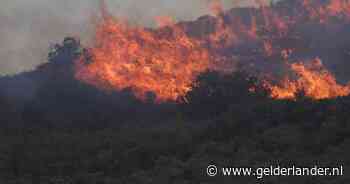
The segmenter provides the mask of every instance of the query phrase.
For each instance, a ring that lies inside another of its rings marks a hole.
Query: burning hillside
[[[198,74],[208,70],[210,63],[210,56],[207,49],[203,48],[198,41],[189,37],[181,30],[171,26],[172,29],[166,30],[157,33],[143,28],[136,27],[132,27],[118,20],[110,19],[105,19],[98,29],[96,37],[96,47],[91,49],[92,59],[92,63],[86,66],[82,64],[78,70],[77,77],[81,79],[104,89],[111,90],[115,89],[120,90],[130,88],[138,98],[145,99],[147,92],[152,92],[156,94],[156,101],[171,100],[176,100],[187,93],[191,89],[192,83]]]
[[[271,97],[278,99],[296,99],[297,93],[305,93],[304,95],[311,98],[316,99],[322,99],[333,98],[350,95],[350,85],[341,85],[337,83],[335,78],[330,72],[325,69],[320,60],[317,58],[308,65],[304,65],[303,63],[294,63],[290,65],[291,69],[296,75],[294,80],[287,77],[281,81],[281,86],[274,86],[267,82],[265,87],[271,90]]]
[[[210,53],[209,49],[204,46],[204,40],[196,39],[187,35],[181,27],[172,23],[172,19],[167,17],[156,17],[160,27],[157,31],[141,27],[130,26],[128,23],[110,16],[105,11],[103,19],[96,32],[96,40],[95,47],[90,50],[92,63],[85,65],[81,61],[78,65],[77,78],[106,90],[116,90],[131,89],[138,98],[145,100],[149,92],[154,93],[156,102],[167,101],[180,101],[191,89],[197,76],[209,70],[218,70],[223,62],[213,64],[217,59]]]
[[[224,12],[216,0],[211,6],[214,16],[207,17],[205,22],[203,18],[193,22],[175,24],[169,17],[157,17],[160,27],[156,29],[150,29],[138,26],[131,26],[126,22],[110,16],[103,10],[105,15],[96,28],[95,43],[89,51],[89,57],[82,57],[77,63],[76,77],[85,82],[107,91],[120,91],[129,88],[138,98],[145,100],[150,93],[154,93],[156,102],[171,101],[183,101],[186,94],[196,85],[195,80],[200,74],[212,70],[225,73],[235,71],[237,62],[249,72],[258,71],[251,74],[257,75],[272,98],[281,99],[295,99],[298,93],[302,93],[309,97],[317,100],[350,95],[350,86],[339,84],[336,78],[321,61],[315,53],[319,52],[316,47],[307,42],[308,38],[301,31],[311,25],[322,26],[328,29],[334,27],[341,29],[348,23],[350,15],[350,2],[346,0],[312,1],[306,0],[299,1],[285,1],[269,7],[263,5],[258,8],[249,10],[245,16],[229,12]],[[311,64],[307,62],[311,56],[316,59]],[[285,9],[285,3],[290,3],[292,7]]]
[[[350,160],[348,147],[350,143],[350,62],[350,0],[279,0],[270,6],[242,7],[226,11],[217,0],[209,6],[213,14],[200,17],[195,21],[177,22],[168,16],[157,16],[158,27],[147,28],[108,14],[106,6],[102,6],[102,17],[96,17],[94,38],[88,46],[75,37],[67,37],[50,47],[45,63],[30,71],[11,76],[0,76],[0,137],[2,141],[0,151],[0,183],[87,183],[133,183],[137,184],[178,183],[244,183],[266,182],[271,184],[280,183],[349,183],[349,174],[343,172]],[[277,163],[287,168],[294,165],[314,168],[315,163],[320,166],[340,168],[338,175],[314,177],[312,172],[303,173],[303,177],[291,174],[287,177],[262,175],[258,177],[219,177],[204,176],[207,166],[217,162],[219,172],[227,161],[257,173],[254,168],[276,167],[267,165]],[[154,2],[171,2],[162,0],[150,0]],[[272,0],[256,0],[262,3]],[[31,43],[34,47],[38,39]]]

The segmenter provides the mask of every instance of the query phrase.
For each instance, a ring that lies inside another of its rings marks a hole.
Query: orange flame
[[[338,84],[334,76],[328,71],[324,67],[320,59],[316,58],[309,66],[306,66],[302,63],[297,63],[291,64],[291,69],[297,76],[297,80],[292,80],[289,78],[285,78],[280,86],[275,86],[265,81],[265,85],[271,92],[271,97],[277,99],[296,99],[298,93],[303,91],[304,95],[313,99],[324,99],[335,98],[341,96],[346,96],[350,94],[350,85],[342,85]]]
[[[191,90],[195,78],[201,73],[209,69],[210,58],[207,50],[200,45],[199,41],[189,38],[180,28],[173,26],[169,30],[157,31],[150,30],[138,27],[132,27],[118,20],[109,19],[105,19],[102,24],[98,26],[96,34],[96,42],[95,47],[91,49],[92,62],[87,64],[81,60],[77,66],[76,78],[98,87],[109,91],[118,90],[129,88],[133,91],[135,95],[141,99],[145,99],[148,92],[153,92],[156,96],[156,102],[172,100],[177,100]]]
[[[316,99],[324,99],[350,95],[350,85],[344,85],[338,84],[335,78],[322,64],[319,58],[307,66],[302,63],[288,64],[288,60],[298,53],[298,49],[288,45],[278,44],[280,40],[293,38],[299,35],[293,35],[293,28],[301,21],[315,20],[325,24],[334,17],[350,19],[350,2],[346,0],[330,0],[324,3],[307,0],[303,0],[304,11],[301,11],[300,15],[292,16],[283,15],[279,12],[265,5],[263,0],[257,1],[260,6],[259,12],[252,11],[250,23],[238,16],[233,18],[226,15],[219,0],[213,0],[210,6],[214,16],[208,24],[214,27],[211,31],[203,33],[204,35],[190,37],[185,33],[183,25],[177,24],[169,17],[156,17],[159,27],[158,29],[149,29],[141,27],[133,27],[122,21],[110,16],[103,5],[103,21],[97,26],[95,44],[91,50],[89,59],[83,58],[78,62],[77,67],[76,77],[87,83],[108,91],[130,89],[138,98],[145,100],[149,92],[154,93],[156,102],[173,101],[180,101],[194,86],[196,77],[207,70],[218,70],[222,72],[232,72],[233,64],[223,62],[235,60],[241,56],[220,54],[220,51],[230,52],[247,43],[252,43],[258,48],[253,48],[252,57],[245,55],[241,58],[254,58],[255,54],[263,54],[267,60],[281,59],[290,69],[296,78],[286,77],[280,81],[281,85],[275,85],[268,81],[264,81],[265,87],[271,92],[270,97],[277,99],[296,99],[299,92],[304,92],[306,96]],[[249,92],[257,92],[254,87]]]
[[[156,22],[158,26],[158,27],[162,27],[171,26],[175,24],[175,22],[173,18],[168,16],[158,16],[156,17],[155,18]]]

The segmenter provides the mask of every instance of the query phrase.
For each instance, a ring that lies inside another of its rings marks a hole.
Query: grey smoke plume
[[[49,45],[62,41],[65,36],[75,36],[80,38],[83,43],[90,40],[93,30],[93,25],[91,20],[98,14],[99,8],[99,4],[98,0],[8,0],[0,5],[0,21],[1,25],[0,34],[0,74],[12,74],[32,69],[40,63],[46,62],[46,56],[48,51]],[[153,20],[154,16],[164,15],[173,17],[177,20],[183,20],[194,19],[199,16],[208,13],[208,3],[210,0],[114,0],[107,0],[108,9],[113,15],[125,17],[138,24],[151,25]],[[223,0],[223,4],[227,9],[234,5],[232,4],[245,6],[253,4],[255,0]]]

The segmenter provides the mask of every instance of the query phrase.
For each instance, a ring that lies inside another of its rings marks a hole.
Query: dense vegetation
[[[67,38],[62,45],[57,45],[50,55],[50,63],[44,65],[34,72],[22,74],[29,78],[37,78],[40,84],[31,97],[15,102],[10,96],[2,95],[0,113],[2,125],[0,136],[0,183],[36,184],[41,183],[63,184],[76,183],[89,184],[102,183],[110,184],[127,183],[230,183],[234,182],[247,183],[257,182],[255,177],[208,177],[205,170],[208,165],[214,163],[220,166],[233,166],[260,167],[278,164],[287,167],[293,165],[310,167],[316,164],[330,167],[349,164],[350,124],[350,98],[346,97],[332,100],[314,101],[302,96],[296,101],[280,101],[267,98],[263,90],[254,94],[246,92],[252,84],[258,85],[256,80],[243,72],[232,75],[223,75],[215,73],[207,73],[198,78],[201,85],[196,88],[185,98],[190,102],[182,105],[170,104],[158,105],[146,102],[139,102],[127,91],[114,94],[107,94],[74,80],[70,69],[74,63],[61,61],[71,61],[84,51],[80,49],[79,43],[73,39]],[[342,177],[264,177],[264,183],[345,183],[349,181],[349,174]],[[21,80],[17,76],[2,79],[4,84],[6,80]]]
[[[106,93],[74,79],[74,61],[81,56],[88,58],[88,53],[75,38],[66,38],[62,43],[53,46],[48,57],[48,63],[42,65],[33,71],[0,78],[0,183],[11,184],[150,184],[158,183],[165,184],[254,183],[275,183],[336,184],[349,183],[350,146],[350,97],[317,101],[307,98],[301,93],[296,101],[270,99],[255,77],[249,76],[244,68],[233,75],[225,75],[213,72],[209,72],[198,77],[198,84],[185,98],[187,103],[181,104],[172,103],[156,104],[152,102],[154,95],[150,94],[147,102],[141,102],[135,98],[129,90],[118,92]],[[345,176],[327,177],[265,177],[262,182],[254,177],[207,177],[206,169],[211,163],[219,166],[246,167],[261,167],[273,165],[311,167],[315,165],[330,167],[345,166]],[[332,71],[337,70],[342,78],[348,78],[348,37],[349,25],[345,24],[333,39],[332,30],[321,34],[314,34],[315,30],[327,30],[321,25],[306,25],[306,36],[305,45],[313,45],[314,53],[303,54],[309,57],[318,56],[332,62],[330,66],[334,65]],[[247,93],[252,85],[257,86],[257,93]],[[205,17],[189,24],[208,21]],[[234,51],[244,54],[242,50]]]

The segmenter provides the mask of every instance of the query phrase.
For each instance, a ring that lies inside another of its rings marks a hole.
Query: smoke
[[[11,0],[1,4],[0,9],[0,20],[1,24],[0,35],[0,74],[12,74],[24,71],[32,70],[35,66],[47,61],[46,57],[50,44],[61,42],[65,36],[75,36],[80,38],[83,43],[88,42],[93,32],[93,17],[97,16],[99,9],[98,4],[98,0],[73,0]],[[177,21],[193,19],[209,12],[208,5],[210,0],[149,0],[145,1],[135,0],[107,0],[108,8],[114,15],[127,18],[134,23],[148,26],[152,26],[154,16],[164,15],[174,17]],[[249,1],[231,0],[223,0],[223,4],[226,9],[235,5],[240,6],[252,5],[254,0]]]

